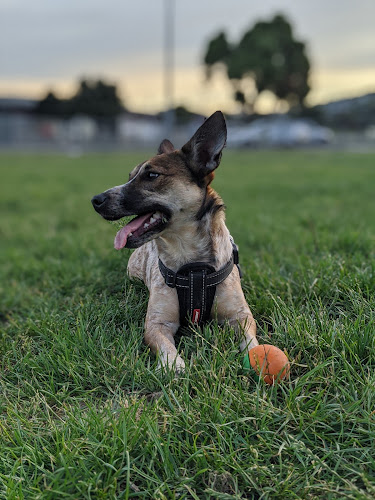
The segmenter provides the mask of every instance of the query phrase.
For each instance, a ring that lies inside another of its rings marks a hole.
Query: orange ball
[[[249,359],[251,367],[255,370],[258,375],[260,375],[267,384],[271,385],[289,376],[290,366],[287,356],[278,348],[276,346],[264,344],[265,345],[259,345],[249,350]]]

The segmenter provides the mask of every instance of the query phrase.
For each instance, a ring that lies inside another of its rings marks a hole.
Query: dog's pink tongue
[[[118,250],[125,247],[129,233],[133,232],[140,228],[145,222],[147,220],[152,216],[152,213],[141,216],[138,216],[117,232],[114,242],[114,249]]]

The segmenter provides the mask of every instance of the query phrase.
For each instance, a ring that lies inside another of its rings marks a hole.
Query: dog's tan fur
[[[202,127],[182,150],[176,151],[168,140],[161,144],[158,155],[135,168],[130,175],[133,190],[137,190],[143,174],[150,170],[161,175],[159,181],[152,184],[152,188],[143,187],[145,197],[151,198],[153,203],[166,204],[172,215],[166,228],[134,251],[129,260],[128,267],[129,276],[141,279],[149,289],[150,295],[145,324],[145,341],[159,357],[160,363],[181,372],[185,366],[175,347],[174,336],[179,327],[179,304],[176,289],[167,287],[158,267],[159,257],[166,266],[175,271],[185,264],[196,261],[209,263],[219,270],[228,262],[232,253],[229,231],[226,226],[222,200],[209,184],[213,178],[213,170],[219,165],[221,150],[225,143],[221,136],[217,141],[219,145],[211,146],[217,129],[217,135],[222,134],[223,118],[216,113],[210,119],[215,125]],[[211,315],[220,323],[227,321],[242,337],[241,350],[258,344],[256,337],[256,324],[242,291],[238,269],[235,265],[233,270],[226,280],[218,285]],[[195,182],[186,172],[186,165],[197,173],[197,155],[204,146],[205,139],[210,154],[211,167],[200,173],[199,182]],[[129,185],[115,187],[105,192],[111,201],[111,208],[121,204],[124,189],[129,189]],[[195,138],[201,129],[206,133],[201,137]],[[200,211],[203,215],[197,218]]]

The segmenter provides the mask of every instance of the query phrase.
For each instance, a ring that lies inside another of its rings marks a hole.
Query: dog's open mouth
[[[114,247],[118,250],[125,247],[130,248],[136,248],[164,229],[168,221],[167,217],[159,211],[137,216],[117,232],[114,242]]]

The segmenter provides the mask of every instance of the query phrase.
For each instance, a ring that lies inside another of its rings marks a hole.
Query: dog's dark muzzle
[[[106,194],[105,193],[101,193],[101,194],[94,196],[91,200],[91,202],[95,210],[99,213],[104,209],[107,203],[108,198]]]
[[[118,199],[114,198],[111,194],[107,192],[102,193],[94,196],[91,200],[91,202],[96,212],[97,212],[103,217],[108,220],[117,220],[125,215],[123,207],[120,206]]]

